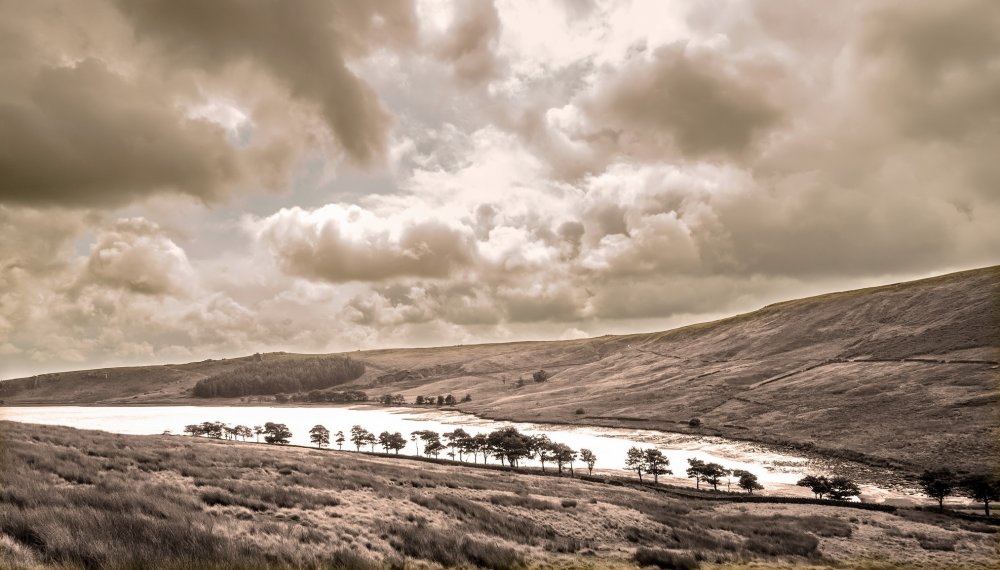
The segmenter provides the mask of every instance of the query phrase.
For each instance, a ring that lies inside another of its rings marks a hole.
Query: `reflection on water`
[[[320,423],[331,431],[331,441],[341,429],[349,439],[352,425],[360,425],[377,435],[383,431],[401,432],[409,439],[410,431],[431,430],[443,433],[461,427],[471,434],[491,431],[499,427],[513,425],[523,433],[548,435],[553,441],[564,443],[575,449],[589,448],[598,456],[595,471],[623,470],[627,448],[634,446],[660,448],[668,458],[675,475],[660,478],[672,482],[687,481],[685,473],[689,457],[719,463],[730,469],[742,469],[755,473],[765,487],[778,485],[782,493],[809,496],[808,490],[793,486],[806,470],[808,464],[805,458],[763,450],[757,446],[722,438],[694,436],[644,430],[492,421],[457,412],[403,408],[345,407],[277,407],[141,406],[97,407],[54,406],[50,407],[0,407],[0,419],[101,430],[125,434],[160,434],[166,431],[181,435],[185,425],[207,421],[219,421],[232,425],[262,425],[266,422],[286,423],[293,433],[291,444],[309,445],[308,429]],[[886,490],[871,489],[873,496],[888,497]],[[401,453],[415,453],[411,442]],[[525,461],[525,465],[537,465],[536,461]],[[348,439],[344,448],[351,448]],[[577,468],[586,469],[578,463]]]

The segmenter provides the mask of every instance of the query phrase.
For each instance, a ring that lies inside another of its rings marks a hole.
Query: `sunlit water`
[[[332,446],[337,431],[343,431],[347,439],[343,449],[354,449],[349,439],[351,426],[359,425],[376,434],[386,431],[403,433],[409,441],[411,431],[430,430],[442,433],[461,427],[471,434],[489,432],[503,426],[513,426],[525,434],[544,434],[554,441],[564,443],[576,450],[590,448],[598,457],[594,472],[624,472],[626,452],[632,446],[659,448],[668,459],[674,475],[660,476],[664,482],[690,484],[685,473],[690,458],[719,463],[730,469],[743,469],[757,475],[766,492],[788,495],[810,496],[809,490],[793,485],[806,472],[820,473],[806,458],[772,451],[747,443],[715,437],[703,437],[646,430],[492,421],[457,412],[405,408],[345,407],[270,407],[138,406],[101,407],[54,406],[50,407],[0,407],[0,419],[23,422],[57,425],[127,434],[182,434],[185,425],[210,421],[220,421],[230,425],[244,424],[251,427],[269,422],[285,423],[293,433],[291,444],[309,445],[309,429],[318,424],[330,429]],[[876,501],[907,496],[897,492],[872,486],[863,486],[865,501]],[[415,454],[414,444],[410,442],[402,454]],[[523,465],[538,466],[538,462],[528,460]],[[574,468],[586,470],[579,461]]]

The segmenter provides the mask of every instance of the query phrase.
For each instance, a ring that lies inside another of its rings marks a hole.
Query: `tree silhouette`
[[[728,470],[721,465],[713,462],[705,464],[702,470],[704,481],[713,486],[713,490],[718,491],[718,485],[723,477],[727,476]]]
[[[939,468],[932,470],[925,470],[919,479],[920,484],[922,489],[926,495],[937,500],[939,504],[939,510],[943,512],[943,500],[947,497],[953,494],[958,483],[957,478],[954,472],[947,468]]]
[[[995,501],[1000,500],[1000,482],[995,477],[984,474],[974,474],[963,479],[961,485],[965,495],[976,501],[983,503],[986,516],[990,517],[990,503]]]
[[[658,485],[658,476],[661,474],[672,474],[671,470],[667,468],[669,461],[659,449],[649,448],[644,451],[643,458],[645,471],[654,476],[654,483]]]
[[[265,442],[272,444],[278,444],[282,445],[287,444],[292,436],[292,434],[286,425],[282,423],[276,423],[268,422],[264,424]]]
[[[829,485],[828,495],[830,499],[843,501],[860,495],[860,489],[856,483],[846,477],[840,476],[830,478]]]
[[[415,447],[415,455],[420,456],[420,447],[419,445],[420,435],[422,432],[422,430],[412,431],[410,439],[414,443]]]
[[[541,435],[532,436],[532,441],[531,446],[541,465],[543,473],[545,472],[545,463],[555,461],[556,457],[556,453],[552,442],[545,434]]]
[[[390,448],[390,444],[392,435],[389,431],[383,431],[378,437],[378,441],[381,446],[386,454],[388,454]]]
[[[320,448],[329,445],[329,439],[330,433],[328,429],[321,425],[315,425],[310,431],[310,441],[315,444]]]
[[[686,472],[688,478],[694,478],[696,481],[696,489],[700,489],[700,482],[704,477],[705,462],[695,458],[689,458],[688,461],[689,466]]]
[[[830,480],[825,476],[819,476],[807,475],[799,480],[796,485],[810,488],[816,498],[821,499],[830,491]]]
[[[748,494],[753,494],[753,490],[761,490],[765,487],[759,484],[758,479],[756,475],[747,471],[741,470],[737,470],[733,473],[739,477],[738,483],[739,487],[747,491]]]
[[[632,447],[627,451],[626,462],[626,468],[636,471],[641,483],[642,481],[642,475],[645,465],[644,453],[642,449],[637,447]]]
[[[400,450],[406,447],[407,441],[405,437],[399,432],[395,432],[390,435],[389,441],[389,449],[393,450],[397,456]]]
[[[577,453],[567,445],[560,443],[552,443],[550,448],[554,456],[554,461],[557,463],[558,471],[561,475],[563,472],[564,465],[569,465],[572,472],[572,462],[577,458]]]
[[[352,443],[356,446],[356,450],[360,452],[361,447],[367,443],[369,432],[360,425],[353,425],[350,431],[351,434],[350,439]]]
[[[463,441],[469,437],[469,435],[463,428],[457,428],[454,430],[443,434],[444,439],[445,437],[447,447],[458,452],[459,460],[462,460],[463,449],[462,446]]]
[[[580,451],[580,458],[587,466],[588,470],[588,474],[592,475],[592,472],[597,460],[597,457],[592,450],[583,447]]]

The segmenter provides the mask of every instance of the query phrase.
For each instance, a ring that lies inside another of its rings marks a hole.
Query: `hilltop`
[[[506,343],[418,349],[393,349],[351,352],[345,355],[366,365],[362,376],[336,388],[365,391],[371,396],[401,392],[410,403],[419,395],[451,394],[473,398],[456,408],[494,418],[691,431],[802,447],[912,470],[941,463],[967,469],[986,468],[994,463],[998,435],[998,364],[1000,349],[1000,267],[990,267],[922,280],[800,299],[771,305],[743,315],[663,332],[566,341]],[[255,361],[253,357],[173,365],[106,369],[45,375],[0,383],[0,397],[8,404],[240,404],[240,399],[194,399],[192,387],[199,381]],[[276,353],[258,356],[272,365],[316,356]],[[545,382],[534,382],[532,373],[543,368],[551,375]],[[687,425],[692,418],[700,420],[700,428]]]

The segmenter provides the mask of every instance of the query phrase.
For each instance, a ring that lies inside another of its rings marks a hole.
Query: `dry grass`
[[[121,568],[400,568],[430,565],[502,567],[630,567],[637,560],[663,567],[718,564],[813,565],[872,559],[942,568],[956,561],[986,568],[992,562],[996,537],[992,528],[972,528],[970,523],[917,512],[918,521],[890,514],[803,505],[741,505],[669,497],[639,489],[601,485],[576,479],[523,475],[336,452],[164,436],[126,436],[53,427],[0,422],[3,437],[0,500],[0,568]],[[561,506],[569,496],[576,506]]]

